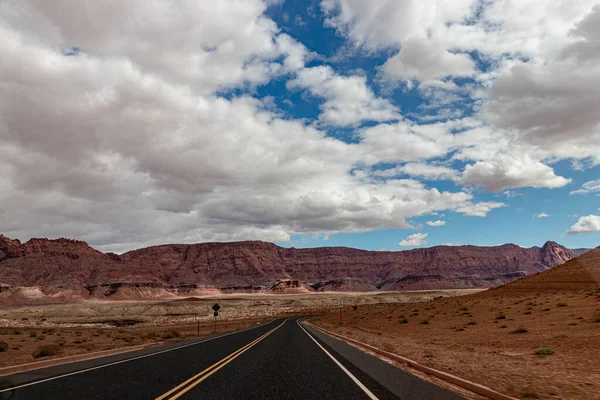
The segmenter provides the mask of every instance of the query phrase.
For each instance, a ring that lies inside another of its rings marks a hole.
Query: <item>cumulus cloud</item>
[[[361,141],[359,148],[362,152],[362,159],[366,164],[371,165],[381,162],[403,162],[423,160],[442,156],[448,153],[450,145],[447,141],[451,140],[443,127],[439,129],[434,128],[430,131],[425,132],[423,128],[404,120],[396,123],[381,124],[361,130],[359,134]],[[413,168],[413,172],[417,171],[420,167]]]
[[[398,245],[400,247],[417,247],[422,245],[427,244],[426,238],[428,237],[428,233],[417,233],[410,235],[404,239],[399,242]]]
[[[518,157],[506,154],[498,154],[485,161],[478,161],[474,164],[467,165],[459,181],[464,184],[469,185],[481,185],[488,191],[500,191],[506,189],[528,186],[536,188],[556,188],[564,186],[570,182],[569,179],[556,175],[551,167],[533,159],[526,155],[522,157]]]
[[[546,218],[550,216],[550,215],[544,212],[540,212],[542,213],[535,214],[535,217],[539,219],[544,218]]]
[[[307,55],[303,46],[279,31],[274,23],[263,15],[265,4],[251,1],[225,3],[224,9],[183,2],[180,8],[158,1],[145,8],[135,7],[130,14],[145,13],[137,19],[122,11],[114,15],[108,2],[88,4],[75,1],[69,4],[69,18],[40,3],[16,2],[1,7],[2,29],[0,81],[0,176],[0,224],[5,234],[24,239],[34,236],[69,236],[83,239],[104,250],[122,251],[145,245],[167,242],[257,239],[285,242],[293,234],[358,232],[381,228],[409,228],[406,218],[444,210],[455,210],[478,202],[471,193],[442,191],[411,179],[378,182],[350,171],[359,163],[414,157],[410,150],[399,148],[397,140],[420,138],[415,147],[425,158],[445,152],[446,144],[437,145],[433,135],[413,127],[394,127],[378,135],[376,130],[365,134],[365,143],[352,144],[327,136],[326,132],[296,120],[283,118],[268,99],[262,100],[245,95],[222,97],[220,91],[256,85],[284,73],[301,77]],[[375,118],[368,108],[380,101],[367,90],[361,77],[353,82],[360,96],[331,96],[357,108],[358,119]],[[329,74],[324,85],[331,84],[332,92],[348,82]],[[128,25],[128,21],[148,20],[145,26]],[[381,109],[394,112],[385,101]],[[345,117],[330,120],[352,122]]]
[[[426,2],[418,0],[408,0],[400,2],[392,0],[375,0],[367,2],[359,0],[322,0],[321,6],[327,16],[326,24],[335,28],[342,34],[346,35],[356,44],[374,50],[389,47],[397,47],[404,41],[412,37],[427,37],[428,32],[438,29],[444,25],[463,21],[473,13],[477,4],[477,0],[458,0],[451,3],[441,0]]]
[[[398,50],[397,54],[388,59],[381,71],[390,79],[437,80],[441,77],[449,77],[447,88],[430,91],[447,103],[460,101],[462,96],[449,90],[456,77],[472,76],[476,82],[458,86],[469,91],[469,99],[475,101],[476,116],[489,124],[501,136],[510,137],[511,146],[502,150],[520,153],[520,157],[536,152],[535,162],[563,159],[581,160],[587,158],[593,166],[600,163],[600,114],[596,112],[600,105],[600,93],[596,89],[600,84],[598,55],[600,7],[595,0],[542,2],[527,0],[513,2],[464,0],[454,2],[411,0],[407,1],[379,0],[366,2],[358,0],[325,0],[321,3],[329,24],[358,47],[367,51]],[[421,121],[461,117],[460,108],[446,106],[432,116],[414,115]],[[490,65],[486,72],[476,70],[470,55],[475,51]],[[549,181],[541,187],[557,187],[565,182],[546,174]],[[518,186],[523,179],[517,179],[514,184]],[[483,159],[472,158],[473,161],[487,161]],[[424,60],[437,60],[431,64]]]
[[[465,54],[455,54],[450,52],[439,44],[427,39],[414,37],[407,40],[403,43],[401,50],[398,54],[388,59],[381,69],[387,77],[397,80],[417,80],[422,81],[449,76],[464,77],[468,77],[473,75],[475,71],[475,64],[469,55]]]
[[[576,190],[570,192],[570,195],[579,194],[583,194],[596,193],[600,192],[600,179],[596,180],[589,181],[584,183],[580,189]]]
[[[444,226],[446,223],[446,221],[441,220],[437,220],[435,221],[427,221],[426,224],[433,227],[437,227]]]
[[[584,216],[579,218],[578,222],[571,226],[571,227],[567,233],[569,234],[590,233],[596,232],[600,231],[600,216],[591,214],[593,215]]]
[[[452,180],[458,175],[457,171],[447,167],[438,165],[423,163],[418,163],[409,163],[393,168],[373,171],[372,174],[376,176],[387,177],[393,177],[397,175],[404,174],[414,177],[424,178],[430,180]]]
[[[545,47],[539,46],[529,53],[536,58],[526,62],[508,63],[505,68],[501,68],[489,92],[488,100],[483,108],[482,115],[498,127],[517,132],[521,141],[533,144],[558,158],[568,158],[583,159],[587,157],[595,164],[600,163],[600,115],[596,112],[600,104],[600,94],[595,88],[600,85],[600,74],[598,44],[600,33],[596,23],[600,18],[600,6],[591,7],[590,2],[577,2],[576,8],[564,16],[571,18],[571,24],[565,21],[559,22],[555,26],[557,38],[554,42],[544,42],[548,47],[545,53],[538,54]],[[567,7],[566,3],[561,3],[561,7]]]
[[[376,97],[366,82],[366,78],[362,76],[341,76],[336,74],[330,66],[319,66],[318,67],[306,68],[298,72],[297,77],[287,83],[288,88],[307,88],[312,95],[327,99],[321,106],[322,112],[319,118],[322,122],[333,125],[342,126],[355,125],[365,121],[385,121],[396,120],[400,119],[399,109],[388,100]]]
[[[499,202],[495,202],[482,202],[474,204],[469,204],[461,206],[456,209],[457,212],[462,213],[468,216],[484,217],[492,210],[496,208],[505,207],[506,204]]]
[[[481,185],[492,191],[525,186],[554,188],[564,186],[569,179],[555,175],[551,165],[555,159],[588,157],[592,166],[600,153],[598,136],[596,39],[598,11],[586,0],[556,7],[531,7],[530,1],[514,2],[503,7],[488,4],[479,12],[476,0],[454,2],[327,0],[322,3],[329,24],[365,51],[385,49],[394,54],[383,71],[395,79],[421,80],[417,91],[435,107],[447,107],[468,95],[477,100],[477,113],[471,117],[434,123],[415,123],[401,117],[399,107],[376,94],[365,77],[357,72],[342,75],[327,65],[306,67],[313,54],[265,15],[268,3],[257,0],[229,0],[216,7],[200,2],[85,2],[66,0],[58,7],[43,2],[24,0],[0,5],[0,204],[0,224],[4,233],[23,239],[33,236],[70,236],[84,239],[102,249],[119,251],[153,243],[251,239],[286,241],[294,234],[358,232],[381,228],[409,228],[408,218],[446,210],[481,217],[504,203],[478,202],[472,190],[443,191],[419,181],[447,179],[463,185]],[[272,98],[256,99],[256,88],[275,79],[289,79],[288,87],[323,100],[318,124],[311,124],[280,112]],[[332,138],[328,129],[368,124],[356,130],[355,143]],[[477,50],[492,62],[489,72],[478,71],[467,53]],[[472,87],[458,87],[456,76],[473,77]],[[468,164],[462,173],[448,167],[455,159]]]

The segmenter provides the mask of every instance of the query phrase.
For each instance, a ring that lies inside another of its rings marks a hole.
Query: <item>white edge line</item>
[[[378,398],[363,384],[349,371],[335,358],[319,343],[313,338],[300,323],[300,320],[297,320],[297,323],[301,328],[320,348],[340,367],[367,395],[370,399],[374,400],[378,400]]]
[[[101,365],[56,376],[24,384],[3,389],[0,390],[1,393],[18,389],[66,377],[83,373],[90,371],[107,367],[139,359],[153,356],[172,351],[178,350],[187,347],[196,345],[224,337],[265,326],[275,321],[273,320],[268,323],[249,328],[239,331],[226,333],[219,336],[209,338],[199,341],[173,348],[163,350],[149,354],[134,357]],[[17,372],[20,373],[32,372],[36,370]],[[62,366],[66,364],[58,364]],[[86,359],[81,361],[87,361]],[[53,367],[51,366],[46,368]]]

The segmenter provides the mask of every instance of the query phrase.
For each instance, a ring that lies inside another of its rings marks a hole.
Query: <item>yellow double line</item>
[[[246,345],[192,377],[155,399],[156,400],[162,400],[168,397],[171,400],[177,399],[184,394],[232,361],[246,351],[268,336],[283,325],[288,320],[284,320],[281,324],[261,336],[255,340]]]

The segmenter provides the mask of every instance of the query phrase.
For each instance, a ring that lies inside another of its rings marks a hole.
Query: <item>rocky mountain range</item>
[[[495,286],[528,275],[549,269],[583,253],[588,249],[568,249],[554,242],[547,242],[541,247],[524,248],[511,244],[494,247],[464,246],[441,246],[403,251],[368,251],[342,247],[329,247],[305,249],[283,248],[270,243],[255,241],[224,243],[178,244],[154,246],[131,251],[120,255],[97,251],[84,242],[70,239],[32,239],[24,243],[0,235],[0,301],[6,302],[36,299],[55,301],[79,299],[145,299],[238,292],[269,291],[273,293],[327,291],[421,290],[428,289],[482,288]]]

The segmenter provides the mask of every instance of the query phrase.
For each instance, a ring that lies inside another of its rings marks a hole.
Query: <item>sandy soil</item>
[[[213,317],[212,305],[218,302],[221,307],[220,317],[229,320],[265,317],[289,313],[327,311],[341,302],[347,305],[359,305],[379,303],[391,303],[427,301],[437,297],[446,297],[477,292],[472,290],[444,290],[436,291],[349,293],[331,292],[303,294],[230,294],[152,301],[123,302],[109,301],[87,301],[65,304],[43,304],[3,308],[0,320],[0,327],[59,327],[80,326],[111,327],[123,320],[136,324],[155,325],[201,321],[212,321]]]
[[[323,293],[279,295],[251,294],[236,294],[198,297],[146,302],[123,302],[89,301],[67,304],[45,304],[6,308],[2,309],[0,321],[0,342],[8,344],[8,349],[0,354],[0,367],[59,357],[148,343],[182,340],[197,335],[197,321],[201,321],[201,335],[212,334],[213,316],[212,305],[218,302],[221,307],[217,328],[220,332],[244,328],[280,316],[328,312],[337,307],[338,302],[361,307],[366,304],[428,301],[437,297],[448,297],[473,292],[469,291],[444,290],[439,291],[357,293]],[[33,353],[38,347],[52,345],[57,351],[56,355],[35,359]]]
[[[0,353],[0,367],[22,364],[30,362],[81,354],[144,344],[159,344],[198,337],[197,324],[173,324],[162,326],[129,326],[108,328],[104,327],[83,327],[33,328],[0,328],[0,341],[9,344],[8,350]],[[243,329],[255,325],[266,322],[266,318],[231,321],[219,321],[216,329],[219,333]],[[52,356],[38,357],[33,356],[35,351],[46,346],[55,349],[56,353]],[[208,336],[213,334],[213,324],[204,322],[200,326],[200,337]]]
[[[519,398],[530,398],[600,400],[600,288],[583,290],[565,290],[530,292],[489,292],[449,299],[442,299],[416,304],[393,304],[367,305],[356,310],[345,308],[343,314],[343,326],[339,326],[339,314],[333,313],[312,321],[317,325],[417,361],[421,363],[482,384]],[[537,350],[549,347],[554,353],[550,355],[536,355]]]

